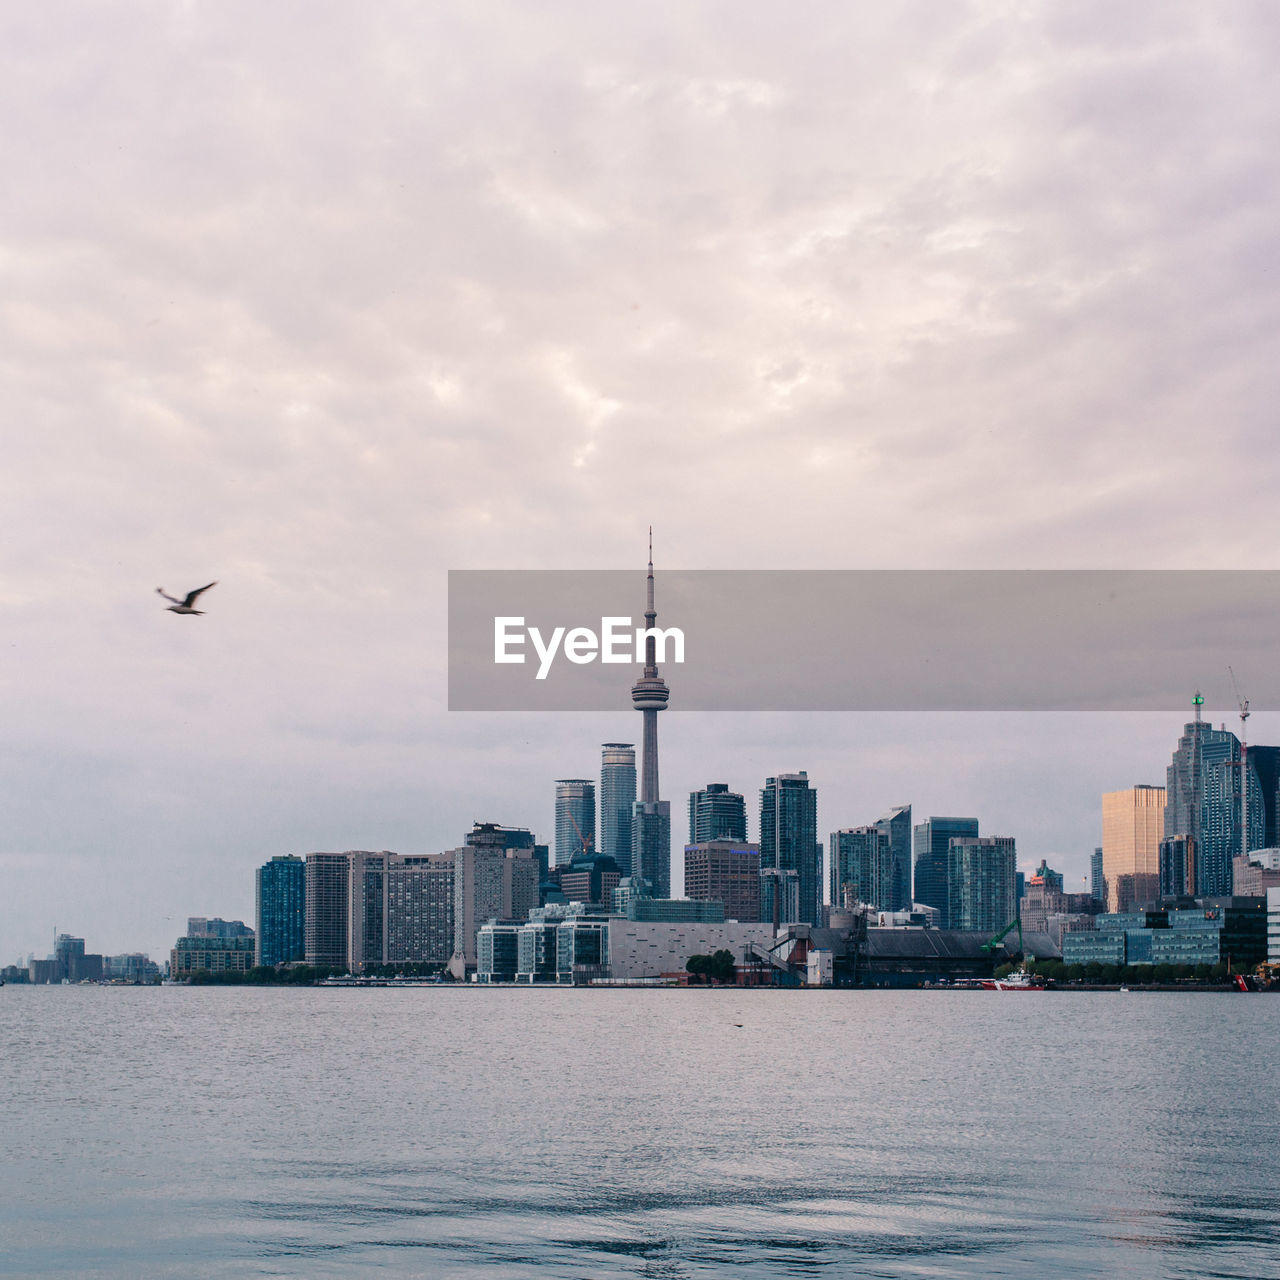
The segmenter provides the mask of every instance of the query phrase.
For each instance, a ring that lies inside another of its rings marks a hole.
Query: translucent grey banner
[[[656,576],[657,627],[663,632],[658,670],[669,687],[671,709],[714,711],[902,710],[1171,711],[1188,708],[1195,689],[1226,689],[1229,664],[1256,708],[1280,706],[1280,571],[659,571]],[[629,706],[631,685],[642,675],[643,648],[634,631],[644,628],[646,575],[632,571],[452,571],[449,575],[449,705],[452,710],[615,710]]]

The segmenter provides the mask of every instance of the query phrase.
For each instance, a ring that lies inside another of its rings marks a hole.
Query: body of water
[[[1280,1000],[1268,995],[927,992],[7,987],[1,989],[0,1272],[39,1277],[660,1277],[677,1280],[717,1277],[1280,1277],[1280,1130],[1274,1076],[1280,1037]]]

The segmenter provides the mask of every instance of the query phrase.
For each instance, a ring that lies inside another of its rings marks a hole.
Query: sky
[[[1275,568],[1280,102],[1273,83],[1280,10],[1268,3],[647,3],[53,3],[0,13],[0,389],[0,648],[0,964],[50,950],[55,929],[85,937],[90,951],[167,953],[191,914],[254,920],[253,869],[275,854],[359,848],[428,853],[456,846],[475,819],[552,831],[555,778],[598,774],[600,742],[639,739],[624,686],[617,714],[449,713],[446,695],[446,588],[449,569],[635,569],[639,610],[649,524],[658,569]],[[818,790],[819,833],[872,821],[894,805],[979,816],[984,834],[1014,835],[1021,866],[1046,857],[1078,887],[1100,835],[1100,792],[1163,779],[1181,718],[1149,714],[683,714],[671,672],[671,709],[662,718],[662,785],[681,841],[687,792],[715,779],[754,798],[767,775],[806,769]],[[1235,719],[1225,659],[1202,680],[1212,720]],[[168,614],[156,586],[178,595],[214,579],[203,618]],[[1256,706],[1250,740],[1280,742],[1280,716]]]

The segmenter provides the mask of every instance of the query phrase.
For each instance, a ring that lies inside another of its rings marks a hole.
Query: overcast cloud
[[[49,948],[54,924],[106,952],[143,948],[162,958],[189,914],[253,917],[252,869],[272,854],[357,847],[417,852],[452,847],[477,817],[551,830],[552,780],[598,771],[598,743],[639,734],[623,689],[617,715],[451,715],[445,708],[445,593],[448,568],[628,568],[643,569],[645,526],[654,524],[659,568],[1275,568],[1278,116],[1274,72],[1280,13],[1272,4],[1088,4],[61,4],[9,7],[0,17],[0,353],[2,388],[0,963]],[[1022,863],[1047,855],[1077,882],[1099,837],[1099,791],[1162,778],[1180,723],[1151,716],[680,716],[663,716],[663,783],[682,839],[685,794],[714,778],[754,796],[767,773],[807,768],[819,789],[819,831],[871,821],[895,804],[979,815],[985,832],[1015,835]],[[176,594],[216,578],[203,619],[164,613],[157,584]],[[1215,721],[1230,716],[1225,657],[1203,680]],[[1251,737],[1276,742],[1280,723],[1259,706]]]

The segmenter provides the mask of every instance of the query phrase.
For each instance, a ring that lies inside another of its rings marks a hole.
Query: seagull
[[[194,603],[201,594],[216,585],[216,581],[210,583],[205,586],[191,591],[181,600],[166,593],[163,588],[157,586],[156,591],[166,599],[173,602],[167,610],[179,614],[203,614],[204,611],[192,607]]]

